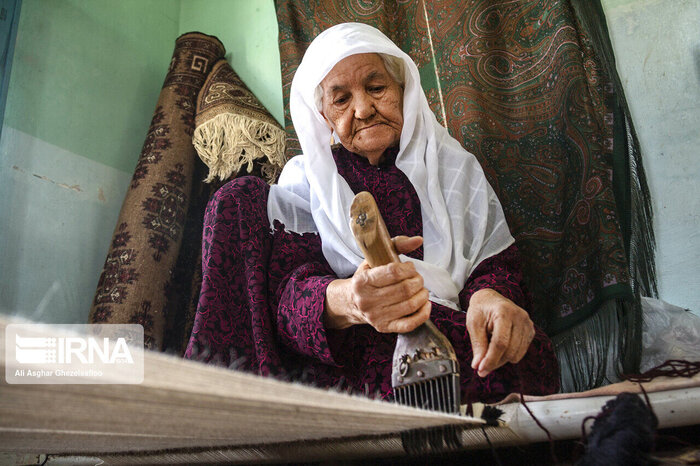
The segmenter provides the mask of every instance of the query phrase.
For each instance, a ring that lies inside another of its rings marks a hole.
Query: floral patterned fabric
[[[276,0],[285,108],[288,108],[289,84],[309,42],[322,31],[335,24],[350,21],[363,22],[377,27],[413,58],[419,68],[423,88],[434,113],[456,139],[478,159],[501,202],[512,233],[523,256],[524,277],[533,294],[532,318],[552,336],[575,326],[597,311],[604,300],[631,297],[628,256],[620,224],[620,215],[630,214],[618,208],[613,187],[613,151],[626,154],[613,133],[613,127],[622,123],[613,109],[617,92],[570,0],[553,0],[494,2],[487,0],[388,1],[328,0]],[[287,112],[288,156],[297,155],[300,150],[291,120]],[[629,174],[615,172],[622,179]]]
[[[259,178],[243,177],[228,183],[215,194],[206,210],[203,244],[203,280],[197,315],[185,357],[291,380],[300,380],[326,387],[335,386],[355,392],[391,397],[391,366],[396,336],[392,334],[380,334],[368,325],[358,325],[342,330],[325,329],[322,322],[326,287],[335,277],[322,252],[319,235],[309,233],[301,235],[287,231],[278,221],[271,232],[267,215],[268,186]],[[516,365],[508,364],[482,380],[470,368],[472,354],[466,327],[466,314],[433,303],[432,321],[453,343],[461,364],[462,401],[495,401],[512,392],[544,394],[557,392],[559,380],[558,369],[550,342],[540,328],[524,360]],[[333,151],[338,170],[355,192],[366,190],[374,194],[391,235],[421,235],[422,225],[418,197],[405,175],[394,166],[395,152],[390,152],[378,167],[373,167],[363,158],[338,147]],[[530,309],[530,300],[523,286],[516,247],[512,246],[501,253],[482,262],[466,283],[460,295],[460,302],[465,310],[472,292],[485,287],[493,288],[526,309]],[[421,249],[411,254],[421,258]]]

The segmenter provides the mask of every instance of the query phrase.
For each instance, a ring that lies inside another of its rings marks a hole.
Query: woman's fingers
[[[376,288],[380,288],[395,284],[415,276],[420,276],[416,270],[414,264],[410,262],[404,263],[392,263],[387,265],[376,267],[366,270],[363,278],[366,285],[371,286]]]
[[[504,364],[509,362],[514,364],[520,361],[524,355],[527,349],[527,345],[524,352],[523,349],[524,342],[527,337],[524,333],[522,328],[517,329],[513,327],[511,335],[511,342],[507,350],[503,356],[502,363]]]
[[[504,356],[504,363],[508,362],[516,364],[524,357],[531,343],[535,333],[534,325],[525,311],[518,307],[511,311],[513,326],[511,341],[508,350]]]
[[[432,303],[428,300],[420,309],[412,314],[402,318],[394,320],[388,325],[388,332],[395,333],[406,333],[415,329],[429,319],[432,307]]]
[[[491,372],[504,364],[503,358],[512,343],[511,339],[512,333],[512,322],[508,319],[496,317],[493,323],[493,327],[487,353],[479,365],[477,372],[480,377],[485,377]]]
[[[508,361],[515,364],[521,361],[525,356],[535,335],[535,330],[534,325],[531,320],[528,319],[524,329],[522,331],[522,338],[520,343],[520,347],[519,351],[515,354],[514,358]]]
[[[423,279],[412,262],[396,263],[370,268],[364,261],[352,277],[352,292],[354,308],[363,321],[371,325],[379,332],[403,333],[413,330],[429,318],[431,309],[428,290],[424,288]],[[423,239],[419,236],[410,237],[399,236],[392,239],[397,252],[401,254],[409,253],[422,245]]]
[[[467,314],[467,328],[469,332],[474,355],[472,366],[480,377],[484,377],[494,370],[509,362],[514,364],[519,362],[526,354],[534,335],[534,325],[525,311],[514,303],[493,290],[483,289],[475,293],[472,297]]]
[[[396,250],[399,254],[407,254],[413,251],[419,247],[423,244],[423,238],[420,236],[415,236],[411,237],[405,236],[397,236],[391,239]]]
[[[416,327],[429,318],[430,310],[429,294],[427,290],[423,288],[415,294],[407,299],[390,305],[373,307],[364,312],[363,315],[366,322],[371,325],[378,331],[384,333],[389,333],[394,332],[401,333],[409,331]]]
[[[484,313],[479,310],[470,307],[469,311],[467,314],[467,328],[472,348],[473,356],[471,367],[476,370],[481,363],[488,349],[489,344],[488,335],[486,329],[486,322]]]
[[[371,292],[366,295],[373,301],[377,301],[386,306],[402,302],[413,296],[421,290],[425,290],[424,286],[423,279],[420,275],[415,275],[398,282],[385,286],[372,288]]]
[[[392,265],[368,269],[364,273],[355,275],[352,280],[352,295],[355,306],[362,312],[366,312],[376,308],[384,308],[407,300],[424,289],[422,277],[410,267],[397,267]]]

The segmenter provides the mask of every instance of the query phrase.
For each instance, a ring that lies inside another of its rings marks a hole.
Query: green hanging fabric
[[[651,198],[642,162],[640,148],[621,82],[616,69],[614,53],[608,32],[606,19],[600,0],[592,0],[587,2],[573,1],[572,6],[583,41],[592,52],[600,66],[601,80],[613,89],[607,104],[613,125],[613,141],[611,155],[611,162],[613,169],[613,188],[627,260],[629,265],[630,283],[633,293],[632,299],[616,300],[605,303],[597,314],[588,320],[586,324],[562,333],[553,339],[561,360],[563,385],[570,390],[580,390],[599,385],[620,373],[638,373],[641,356],[642,313],[640,296],[658,297],[655,267],[655,244]],[[607,363],[611,360],[619,363],[611,368]],[[579,351],[587,341],[586,351]]]
[[[658,293],[655,269],[655,244],[651,198],[642,162],[639,142],[631,119],[628,105],[616,67],[614,54],[608,32],[606,18],[600,0],[592,0],[585,2],[574,1],[573,6],[581,26],[586,32],[615,90],[613,105],[614,139],[613,152],[613,184],[629,261],[633,288],[643,296],[657,297]]]

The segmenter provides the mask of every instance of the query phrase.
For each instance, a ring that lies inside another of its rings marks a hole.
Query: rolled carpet
[[[202,160],[210,169],[206,182],[210,182],[216,179],[223,181],[238,173],[245,164],[248,173],[253,172],[255,160],[259,163],[262,176],[270,183],[275,180],[285,162],[285,131],[263,106],[231,67],[226,60],[222,59],[215,64],[200,92],[197,102],[196,127],[193,138],[193,144]]]
[[[194,32],[182,35],[176,40],[174,52],[130,186],[125,197],[102,273],[100,277],[89,317],[90,323],[135,323],[144,325],[145,346],[150,349],[163,349],[165,331],[168,319],[168,294],[178,287],[174,280],[183,234],[192,202],[193,182],[198,185],[206,169],[197,158],[192,142],[197,96],[213,66],[226,53],[223,45],[216,37]]]

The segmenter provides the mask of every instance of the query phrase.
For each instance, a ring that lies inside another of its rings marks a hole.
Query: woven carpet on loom
[[[631,123],[626,117],[611,53],[600,48],[609,44],[602,8],[578,7],[571,1],[507,2],[445,0],[436,2],[422,0],[373,2],[371,7],[355,0],[276,0],[288,140],[287,157],[298,154],[300,149],[288,111],[289,85],[306,48],[314,37],[332,25],[348,21],[366,22],[380,29],[414,59],[420,71],[422,84],[433,111],[454,137],[478,159],[500,199],[512,233],[523,256],[525,277],[534,298],[533,319],[552,336],[565,333],[611,308],[611,320],[599,321],[585,331],[605,341],[598,347],[603,369],[610,339],[617,331],[606,326],[619,318],[628,334],[616,343],[624,344],[632,365],[626,369],[635,372],[633,341],[640,342],[639,301],[634,297],[633,283],[645,290],[653,288],[653,251],[653,237],[647,236],[635,243],[623,234],[623,227],[630,224],[630,205],[622,199],[631,186],[624,163],[613,166],[616,159],[641,168],[636,178],[645,189],[641,160],[628,158],[628,136],[617,129]],[[652,232],[648,197],[632,206],[646,214],[639,228]],[[631,273],[644,277],[636,282],[629,277]],[[594,383],[603,381],[599,370]],[[615,185],[624,187],[616,196]]]

